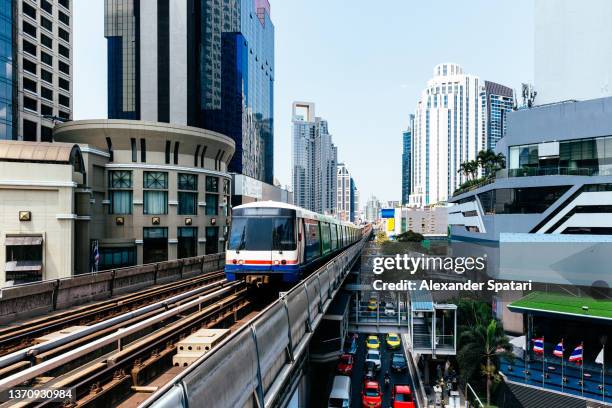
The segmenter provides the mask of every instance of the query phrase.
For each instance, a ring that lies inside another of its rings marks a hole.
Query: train
[[[226,254],[225,275],[228,281],[243,280],[249,283],[263,284],[284,283],[296,283],[320,266],[333,256],[360,240],[362,235],[362,229],[352,223],[339,221],[332,217],[316,213],[290,204],[271,201],[264,201],[240,205],[232,209],[231,225],[226,244]]]

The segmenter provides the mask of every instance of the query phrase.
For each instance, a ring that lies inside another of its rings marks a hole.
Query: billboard
[[[387,231],[392,232],[395,230],[395,219],[393,218],[388,218],[387,221]]]
[[[394,218],[395,216],[395,209],[391,208],[389,209],[381,209],[381,218]]]

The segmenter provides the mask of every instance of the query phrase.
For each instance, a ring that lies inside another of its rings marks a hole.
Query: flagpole
[[[542,340],[542,383],[543,389],[545,386],[545,339],[543,335]]]

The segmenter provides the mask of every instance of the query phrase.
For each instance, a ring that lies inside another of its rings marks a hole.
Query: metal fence
[[[200,358],[172,381],[153,394],[142,406],[163,407],[191,407],[204,406],[208,408],[245,407],[271,407],[276,403],[287,380],[291,375],[304,355],[314,332],[348,273],[360,254],[370,234],[366,233],[364,239],[343,252],[262,311],[248,324],[242,327],[221,343],[216,349]]]

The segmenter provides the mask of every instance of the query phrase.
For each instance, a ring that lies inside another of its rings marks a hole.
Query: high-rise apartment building
[[[31,141],[51,141],[54,122],[72,119],[72,20],[70,0],[27,0],[15,1],[1,0],[0,5],[0,86],[2,90],[0,94],[0,139],[7,139]]]
[[[350,172],[344,163],[339,163],[337,166],[337,209],[336,214],[339,220],[353,222],[357,219],[357,215],[359,203],[359,193],[354,180]]]
[[[108,41],[108,113],[110,118],[131,119],[180,124],[208,129],[230,136],[236,143],[236,152],[230,163],[230,170],[268,183],[273,184],[273,93],[274,71],[274,27],[270,18],[270,6],[268,0],[202,0],[167,0],[149,1],[127,0],[105,0],[105,35]]]
[[[504,126],[503,121],[503,113],[513,102],[504,100],[490,108],[488,100],[498,101],[493,95],[505,97],[507,88],[497,84],[490,85],[488,93],[485,83],[479,77],[465,73],[460,65],[449,63],[443,63],[434,67],[434,76],[428,82],[417,105],[411,139],[412,147],[411,167],[412,178],[409,205],[421,207],[446,201],[460,184],[467,180],[467,175],[459,172],[461,163],[476,159],[479,150],[485,150],[491,145],[489,129],[495,129],[494,138],[503,137]]]
[[[315,116],[315,104],[308,102],[294,102],[293,107],[293,113],[292,117],[293,129],[292,156],[292,174],[294,197],[294,202],[298,206],[320,213],[335,215],[337,210],[337,147],[333,144],[332,137],[329,133],[327,121]]]
[[[402,153],[402,205],[408,205],[411,189],[411,157],[412,153],[411,151],[412,127],[414,123],[414,115],[410,115],[410,123],[407,130],[403,132],[402,139],[403,144]]]
[[[486,132],[487,144],[488,149],[494,150],[497,143],[506,133],[507,125],[506,117],[508,112],[512,111],[514,107],[514,94],[512,89],[503,85],[489,81],[485,81],[485,88],[482,103],[482,117],[483,125],[480,132]]]
[[[377,222],[380,218],[380,214],[381,204],[379,200],[375,196],[371,196],[369,200],[367,201],[365,211],[365,220],[368,222]]]

